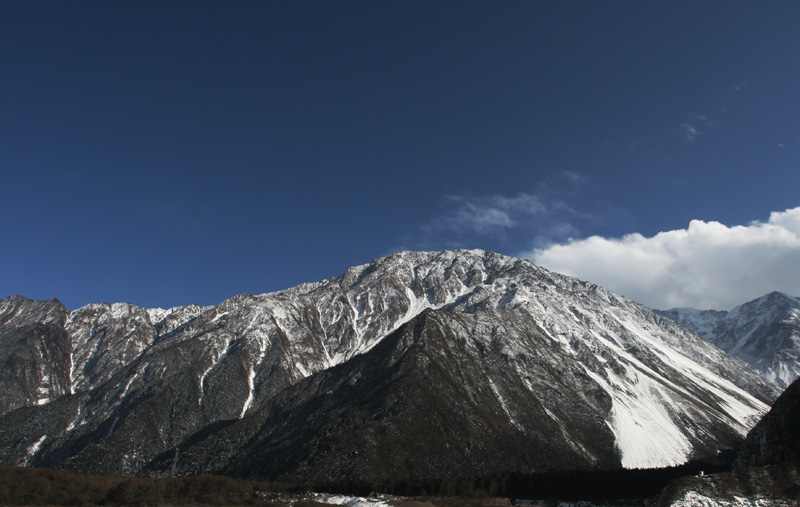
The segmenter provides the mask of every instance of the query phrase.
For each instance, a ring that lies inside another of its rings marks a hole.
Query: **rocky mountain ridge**
[[[485,472],[664,466],[715,453],[740,441],[778,392],[746,367],[677,324],[601,287],[544,270],[527,261],[482,251],[402,252],[348,270],[341,276],[263,295],[242,294],[215,306],[149,310],[125,304],[93,304],[68,313],[56,302],[33,302],[16,296],[0,304],[0,352],[19,361],[20,350],[37,351],[45,322],[55,337],[51,370],[32,379],[3,379],[8,408],[0,420],[0,462],[70,468],[89,473],[174,475],[201,473],[323,478],[347,469],[356,477],[378,480],[399,473],[460,474],[466,457]],[[18,383],[26,389],[5,389]]]
[[[730,354],[744,361],[754,370],[775,383],[779,388],[784,389],[800,376],[800,299],[781,292],[772,292],[754,300],[735,307],[731,311],[699,310],[688,308],[679,308],[657,312],[694,331]]]

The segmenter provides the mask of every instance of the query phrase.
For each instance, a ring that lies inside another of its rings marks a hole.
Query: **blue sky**
[[[297,2],[0,2],[0,297],[16,294],[38,299],[59,298],[70,310],[92,302],[124,301],[148,307],[217,303],[241,292],[262,293],[341,274],[346,268],[401,249],[482,248],[524,257],[602,284],[652,306],[728,307],[774,289],[800,294],[800,271],[784,271],[800,264],[800,134],[799,2],[589,2],[585,1]],[[724,273],[698,283],[696,258]],[[740,273],[764,262],[765,252],[782,254],[772,268]],[[732,258],[722,268],[715,263],[720,247]],[[736,270],[737,288],[717,284]],[[675,238],[698,238],[688,246]]]

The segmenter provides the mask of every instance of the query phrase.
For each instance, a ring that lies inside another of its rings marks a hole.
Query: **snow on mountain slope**
[[[75,395],[59,404],[50,403],[36,409],[41,426],[26,432],[0,434],[1,461],[77,467],[85,471],[107,473],[141,473],[150,461],[181,446],[184,441],[219,424],[240,420],[266,406],[273,397],[301,381],[368,352],[389,335],[427,310],[470,314],[482,309],[509,310],[529,316],[561,350],[563,360],[582,370],[595,388],[607,393],[613,405],[606,423],[614,435],[623,467],[651,467],[680,463],[697,454],[715,454],[719,432],[743,436],[778,393],[758,376],[684,328],[631,301],[592,284],[546,271],[526,261],[479,250],[436,252],[401,252],[348,270],[341,276],[262,295],[242,294],[215,306],[147,310],[126,304],[90,305],[70,313],[65,325],[72,350],[72,368],[64,380]],[[501,392],[527,386],[505,386],[487,385],[502,400]],[[20,425],[21,412],[8,415]],[[504,344],[512,352],[515,342]]]
[[[754,370],[763,375],[781,388],[785,388],[800,375],[800,300],[790,295],[778,292],[773,292],[762,297],[736,307],[729,312],[709,310],[702,311],[688,308],[679,308],[658,312],[694,331],[730,354],[746,362]]]
[[[522,276],[493,280],[493,290],[475,290],[449,309],[469,311],[477,307],[520,308],[530,313],[552,337],[560,341],[583,365],[586,360],[580,356],[587,352],[606,361],[599,370],[585,364],[586,372],[611,395],[613,402],[611,425],[622,453],[622,464],[630,469],[682,463],[691,455],[693,447],[683,419],[687,417],[686,400],[699,387],[714,394],[730,418],[729,423],[743,436],[763,409],[763,405],[751,396],[740,396],[738,387],[724,377],[737,378],[728,359],[702,342],[660,320],[641,306],[594,285],[545,271],[530,264],[519,264],[512,269]],[[692,418],[700,416],[699,410]]]

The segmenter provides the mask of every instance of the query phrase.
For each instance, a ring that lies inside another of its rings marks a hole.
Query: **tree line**
[[[166,505],[284,505],[277,499],[284,487],[278,484],[262,481],[248,481],[216,476],[162,478],[90,476],[63,470],[36,468],[0,466],[0,505],[126,505],[131,506]]]
[[[653,498],[672,481],[683,476],[730,470],[731,460],[725,455],[712,462],[692,462],[680,466],[656,469],[573,471],[528,474],[512,473],[479,477],[448,477],[366,483],[348,480],[320,483],[300,483],[247,480],[217,476],[181,477],[164,478],[91,476],[64,470],[0,466],[0,504],[5,505],[218,505],[289,505],[282,498],[312,491],[366,496],[375,491],[392,495],[411,497],[457,497],[480,498],[498,497],[564,501]],[[295,502],[291,505],[325,505],[308,500]]]

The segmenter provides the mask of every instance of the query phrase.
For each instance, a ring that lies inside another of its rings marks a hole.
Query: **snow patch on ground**
[[[694,491],[689,491],[676,501],[670,504],[670,507],[780,507],[793,505],[781,500],[758,497],[753,498],[734,496],[733,500],[725,500],[708,497]]]
[[[335,505],[351,507],[389,507],[390,503],[377,498],[369,498],[349,496],[339,495],[332,496],[322,495],[315,495],[314,501],[331,505]]]

